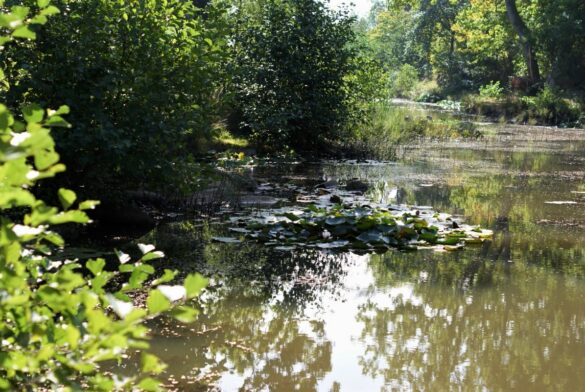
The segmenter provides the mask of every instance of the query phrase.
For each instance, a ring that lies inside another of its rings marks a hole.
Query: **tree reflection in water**
[[[303,311],[310,307],[319,313],[321,295],[325,292],[329,299],[335,297],[350,263],[345,255],[330,255],[314,250],[305,250],[293,252],[280,252],[256,246],[245,245],[235,252],[232,246],[230,259],[218,259],[216,254],[208,263],[226,262],[225,281],[204,300],[202,313],[195,328],[191,326],[167,325],[163,321],[154,329],[160,331],[160,335],[153,338],[153,349],[171,366],[168,372],[171,378],[177,381],[180,390],[204,390],[207,383],[218,383],[228,390],[238,390],[316,391],[318,382],[332,370],[331,359],[332,345],[325,333],[323,320],[305,317]]]
[[[580,181],[561,179],[551,173],[569,168],[555,153],[435,150],[432,157],[412,165],[335,165],[311,168],[308,177],[379,179],[374,199],[393,198],[388,202],[431,205],[442,211],[461,214],[470,222],[496,230],[493,242],[452,254],[394,252],[357,259],[350,255],[332,257],[313,250],[278,251],[249,244],[232,246],[210,243],[210,237],[226,234],[221,227],[184,222],[162,226],[147,239],[166,251],[181,271],[198,270],[217,276],[222,283],[206,299],[200,319],[194,326],[160,325],[161,335],[154,339],[154,348],[171,366],[168,373],[176,375],[182,391],[215,384],[227,390],[313,391],[318,390],[495,390],[581,390],[585,384],[585,281],[585,247],[584,236],[585,210],[544,203],[549,200],[566,200],[573,190],[585,190]],[[283,174],[298,176],[308,169],[296,167]],[[557,225],[542,224],[547,220],[560,220]]]
[[[585,381],[585,361],[575,361],[585,349],[585,310],[583,306],[583,284],[522,263],[510,265],[478,260],[478,256],[471,252],[465,252],[453,257],[444,258],[428,254],[424,261],[410,255],[392,253],[371,258],[371,265],[375,278],[375,294],[360,306],[357,317],[363,327],[359,339],[365,348],[360,363],[364,372],[372,377],[383,376],[387,389],[402,388],[409,390],[450,390],[454,387],[464,390],[578,390]],[[489,289],[484,288],[489,281]]]

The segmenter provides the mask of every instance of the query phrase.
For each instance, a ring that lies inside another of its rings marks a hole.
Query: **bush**
[[[42,179],[50,178],[66,169],[59,159],[49,128],[67,128],[68,124],[63,117],[69,111],[65,105],[57,110],[45,110],[33,104],[23,106],[22,116],[14,116],[5,105],[0,105],[0,293],[0,390],[89,390],[96,391],[127,390],[159,390],[159,384],[152,376],[160,373],[165,367],[155,356],[147,353],[149,329],[145,325],[146,320],[170,311],[179,321],[191,321],[197,313],[193,308],[175,304],[197,296],[207,282],[199,275],[189,275],[183,285],[166,286],[177,274],[167,269],[161,277],[148,283],[155,271],[150,262],[164,255],[149,245],[139,245],[141,253],[137,262],[131,263],[128,254],[117,252],[119,261],[107,263],[105,259],[71,260],[59,256],[65,240],[51,227],[68,223],[88,224],[89,219],[85,211],[93,208],[97,203],[93,201],[78,202],[74,191],[61,188],[57,194],[62,208],[51,207],[31,193]],[[17,38],[34,39],[36,26],[46,22],[47,17],[60,12],[47,0],[38,0],[38,15],[24,7],[0,8],[1,39],[4,45]],[[123,378],[112,372],[106,373],[100,366],[108,361],[120,361],[128,350],[142,350],[142,374]],[[146,308],[137,308],[130,298],[138,292],[146,294]],[[10,88],[10,79],[3,79],[4,88]]]
[[[397,73],[394,74],[390,83],[390,94],[395,97],[405,98],[409,98],[411,92],[414,88],[418,81],[418,73],[415,67],[409,64],[403,64]]]
[[[525,105],[529,119],[533,119],[541,123],[558,125],[577,122],[579,117],[579,107],[571,108],[568,103],[561,95],[559,91],[549,86],[545,86],[536,96],[526,96],[521,98],[522,103]]]
[[[126,188],[144,185],[166,185],[186,156],[196,148],[199,140],[209,135],[217,104],[214,94],[221,88],[227,29],[223,25],[222,10],[208,4],[204,13],[190,1],[175,0],[161,1],[58,0],[57,5],[66,12],[55,16],[51,24],[37,31],[38,40],[17,51],[7,50],[1,54],[3,63],[17,66],[8,70],[12,79],[18,82],[6,97],[14,109],[22,102],[37,102],[50,108],[65,103],[73,110],[69,120],[76,125],[72,129],[56,131],[54,135],[65,163],[74,169],[68,172],[69,184],[80,184],[93,189],[92,195],[106,188]],[[24,4],[35,5],[37,0],[22,0]]]
[[[444,99],[443,95],[440,90],[436,80],[420,80],[415,86],[413,90],[411,95],[415,98],[415,101],[419,102],[432,103],[436,103]]]
[[[263,2],[258,10],[242,16],[242,29],[236,37],[236,81],[237,99],[243,118],[243,126],[264,151],[286,151],[293,149],[301,152],[320,151],[332,140],[340,138],[355,113],[352,103],[351,84],[346,78],[354,72],[357,48],[350,45],[356,40],[352,27],[353,20],[344,13],[333,12],[318,0],[279,0]]]
[[[501,85],[499,81],[493,81],[479,88],[479,93],[482,98],[500,98],[502,97],[504,93],[504,89]]]

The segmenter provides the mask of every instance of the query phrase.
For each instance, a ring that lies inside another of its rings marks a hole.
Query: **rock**
[[[319,189],[330,189],[335,188],[339,185],[338,184],[337,180],[329,180],[329,181],[319,184],[314,188]]]
[[[356,179],[352,179],[347,182],[346,186],[346,190],[350,191],[354,191],[365,192],[369,189],[369,185],[360,180]]]
[[[342,199],[337,195],[332,195],[329,200],[330,200],[331,203],[340,204],[342,203]]]

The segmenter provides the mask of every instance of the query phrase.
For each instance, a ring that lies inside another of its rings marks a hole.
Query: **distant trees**
[[[372,9],[378,13],[370,33],[372,45],[377,51],[381,60],[393,67],[406,63],[415,66],[421,75],[436,78],[443,87],[455,89],[474,89],[493,80],[507,83],[508,77],[525,75],[534,84],[542,80],[561,88],[585,89],[585,2],[578,0],[461,0],[457,1],[403,0],[377,1]]]

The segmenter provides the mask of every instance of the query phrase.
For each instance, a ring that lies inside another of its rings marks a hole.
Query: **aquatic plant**
[[[349,250],[361,252],[383,252],[395,248],[402,250],[415,250],[421,248],[432,248],[436,250],[459,250],[465,245],[481,243],[492,236],[492,231],[458,223],[449,215],[435,212],[428,207],[411,208],[404,206],[375,207],[364,205],[355,207],[339,204],[330,207],[321,208],[312,205],[302,210],[293,210],[254,217],[247,217],[234,221],[241,226],[230,228],[232,232],[240,234],[242,238],[226,237],[215,237],[216,242],[237,243],[243,240],[257,241],[267,246],[275,246],[285,249],[292,247],[314,247],[324,249]]]

